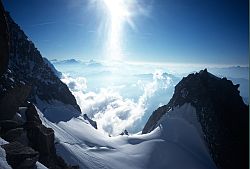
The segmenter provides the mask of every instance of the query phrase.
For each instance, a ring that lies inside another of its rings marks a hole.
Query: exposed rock
[[[9,42],[8,29],[5,16],[5,12],[1,0],[0,3],[0,35],[0,77],[6,70],[8,65],[9,55]]]
[[[56,74],[49,61],[43,58],[38,50],[33,43],[28,38],[18,25],[14,22],[7,12],[6,15],[10,36],[10,47],[9,68],[9,72],[5,73],[0,82],[0,96],[4,89],[8,91],[11,86],[15,86],[20,83],[28,84],[32,86],[31,94],[27,100],[35,104],[42,109],[46,109],[46,107],[41,107],[46,103],[50,104],[51,102],[56,101],[66,105],[70,105],[74,111],[70,111],[62,116],[60,116],[59,112],[55,112],[57,118],[51,119],[55,115],[52,116],[48,115],[47,118],[53,122],[66,121],[70,120],[73,117],[79,116],[81,111],[77,103],[75,98],[70,91],[66,84],[61,81]]]
[[[9,142],[13,142],[18,140],[18,137],[19,139],[24,132],[23,128],[14,128],[16,129],[12,129],[6,132],[3,136],[4,139]]]
[[[35,122],[30,122],[32,121],[25,123],[25,127],[27,131],[27,135],[30,142],[32,148],[33,148],[39,152],[41,157],[44,156],[48,155],[55,152],[54,141],[54,131],[50,128],[48,128],[42,125]]]
[[[93,120],[88,117],[87,114],[84,114],[83,116],[85,120],[89,121],[90,124],[96,129],[97,129],[97,125],[96,121]]]
[[[25,113],[27,121],[24,126],[27,132],[27,136],[29,140],[29,144],[34,150],[38,151],[40,155],[39,158],[39,162],[40,162],[44,165],[49,168],[58,169],[71,169],[71,167],[67,165],[63,159],[61,157],[57,156],[55,147],[54,138],[54,133],[53,129],[45,127],[42,123],[39,117],[36,107],[31,103],[28,103],[28,108]]]
[[[43,58],[44,62],[48,65],[57,77],[60,78],[62,77],[62,73],[56,70],[56,69],[52,63],[46,58]]]
[[[29,103],[27,109],[25,113],[26,117],[26,119],[29,123],[29,121],[39,123],[37,124],[42,124],[42,122],[39,117],[39,116],[35,107],[32,103]]]
[[[201,124],[204,134],[204,138],[207,143],[210,153],[216,164],[221,169],[248,168],[248,152],[249,148],[248,141],[249,140],[248,136],[249,132],[248,125],[249,113],[248,111],[249,107],[245,105],[239,93],[238,89],[239,85],[233,85],[233,83],[225,78],[219,78],[209,73],[208,73],[206,69],[199,72],[200,73],[191,74],[184,78],[176,85],[174,94],[169,103],[166,105],[159,108],[151,115],[144,128],[142,133],[147,133],[153,130],[161,117],[171,109],[177,106],[181,106],[185,103],[191,103],[196,109],[198,120]]]
[[[30,147],[26,147],[23,145],[17,142],[13,142],[8,144],[2,145],[2,148],[5,150],[6,154],[6,158],[9,165],[14,169],[34,169],[35,165],[38,160],[39,156],[39,153],[35,151],[31,148]]]
[[[17,128],[19,125],[16,121],[10,120],[2,120],[4,121],[0,121],[1,132],[4,133],[8,131],[9,130]]]
[[[26,115],[24,118],[20,113],[20,106],[19,109],[19,113],[18,111],[12,119],[12,121],[14,121],[20,125],[23,125],[24,124],[26,120]]]
[[[40,152],[39,160],[49,168],[56,169],[66,169],[71,168],[59,157],[56,154],[54,143],[54,131],[51,129],[43,126],[35,107],[33,104],[24,105],[28,107],[26,112],[22,111],[18,112],[19,107],[29,101],[42,108],[42,112],[50,106],[58,106],[53,102],[61,104],[55,110],[60,110],[62,105],[68,108],[70,108],[63,112],[57,111],[51,116],[46,116],[49,118],[55,116],[57,121],[53,120],[52,122],[67,121],[73,117],[79,116],[81,112],[74,97],[67,86],[58,78],[59,74],[49,62],[49,61],[43,58],[35,46],[20,28],[12,19],[8,13],[5,13],[5,16],[2,15],[3,10],[1,8],[0,15],[1,22],[0,27],[0,98],[0,120],[11,120],[15,119],[18,124],[23,126],[26,130],[21,135],[23,142],[28,136],[30,146]],[[18,151],[13,155],[9,156],[13,168],[33,168],[33,162],[37,162],[38,156],[36,160],[31,156],[26,158],[25,154],[19,157],[17,152],[21,153],[22,149],[17,144]],[[4,127],[0,126],[1,132],[3,132],[10,141],[16,140],[21,141],[18,139],[20,129],[12,126]],[[9,48],[4,46],[6,41],[2,35],[9,35]],[[8,34],[3,34],[3,30],[5,30],[5,26],[9,26]],[[5,22],[1,18],[5,17],[7,24],[1,24]],[[8,55],[2,57],[2,53],[6,53],[6,50]],[[15,147],[14,143],[11,143],[11,148]],[[17,112],[21,114],[19,119]],[[48,104],[48,107],[41,107]],[[22,123],[27,120],[28,122]]]
[[[126,129],[119,135],[129,135],[128,131]]]
[[[31,90],[31,86],[25,85],[21,85],[15,87],[6,94],[0,101],[0,120],[9,120],[13,118],[18,110],[19,106],[25,101],[29,94]]]

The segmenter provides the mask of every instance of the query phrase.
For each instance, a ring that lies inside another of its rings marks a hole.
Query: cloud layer
[[[148,103],[149,99],[153,97],[158,90],[166,90],[172,84],[172,80],[170,77],[163,74],[162,71],[158,70],[153,75],[150,81],[138,80],[136,84],[134,84],[138,90],[142,90],[143,94],[136,100],[126,98],[122,97],[121,93],[114,88],[102,88],[97,92],[87,91],[87,80],[82,77],[73,78],[69,76],[64,75],[62,79],[63,82],[68,85],[68,86],[74,95],[83,113],[85,113],[94,120],[97,121],[98,127],[102,132],[112,135],[117,135],[121,133],[125,129],[129,129],[129,132],[136,132],[133,130],[133,126],[139,126],[140,129],[146,123],[141,121],[148,107]]]

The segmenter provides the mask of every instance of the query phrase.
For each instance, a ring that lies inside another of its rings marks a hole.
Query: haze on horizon
[[[120,0],[116,1],[112,0],[77,0],[73,1],[61,0],[53,0],[35,1],[25,0],[21,1],[15,0],[9,1],[3,0],[5,7],[10,13],[15,20],[27,34],[41,52],[43,56],[49,59],[65,59],[74,58],[82,60],[88,60],[95,59],[104,60],[108,58],[106,55],[115,55],[109,58],[116,60],[116,56],[122,61],[184,63],[202,64],[247,65],[249,61],[248,56],[249,37],[248,28],[248,0],[211,0],[207,1],[195,0],[136,0],[128,1]],[[107,44],[114,48],[108,49]]]

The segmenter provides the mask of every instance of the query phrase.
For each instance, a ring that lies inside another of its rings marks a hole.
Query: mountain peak
[[[204,138],[207,143],[209,149],[212,157],[219,168],[243,168],[247,164],[248,144],[248,106],[244,104],[241,96],[239,95],[238,84],[234,85],[231,81],[224,78],[219,78],[208,72],[206,68],[198,73],[190,74],[182,79],[176,86],[173,96],[168,104],[159,108],[155,111],[153,113],[147,122],[142,132],[143,133],[147,133],[156,128],[157,122],[170,110],[176,107],[179,107],[186,103],[191,103],[196,109],[197,118],[201,125],[204,133]],[[239,156],[240,151],[243,155]]]
[[[6,22],[8,26],[9,37],[10,41],[9,46],[10,48],[9,53],[8,62],[7,66],[9,70],[4,72],[3,76],[0,77],[0,98],[4,95],[9,88],[13,88],[19,84],[25,84],[33,87],[27,100],[32,102],[39,108],[40,108],[48,119],[54,122],[67,121],[73,117],[79,116],[81,112],[75,98],[66,85],[59,78],[60,74],[47,59],[43,58],[41,54],[32,41],[31,42],[28,38],[18,25],[14,22],[9,13],[6,13]],[[64,112],[61,111],[62,108],[66,108]]]

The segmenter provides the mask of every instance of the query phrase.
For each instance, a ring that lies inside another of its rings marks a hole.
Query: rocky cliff
[[[20,28],[11,18],[9,14],[4,12],[1,1],[0,2],[0,50],[0,69],[0,140],[4,139],[9,142],[2,143],[1,147],[5,150],[7,163],[14,169],[32,169],[37,167],[37,160],[47,167],[55,169],[74,169],[79,167],[67,165],[61,157],[56,154],[54,139],[55,135],[53,129],[45,127],[42,123],[37,112],[36,106],[42,108],[48,119],[54,122],[66,121],[80,114],[80,109],[74,97],[71,93],[66,85],[59,80],[60,75],[48,61],[42,57],[40,53]]]
[[[4,16],[5,12],[2,3],[0,2],[0,34],[0,76],[4,73],[7,68],[9,57],[9,42],[8,29],[5,14]]]
[[[219,78],[211,74],[206,69],[199,72],[200,73],[191,74],[184,78],[177,84],[172,98],[168,104],[159,108],[151,115],[144,128],[142,133],[147,133],[153,130],[162,116],[175,107],[181,106],[185,103],[191,103],[196,109],[197,117],[202,127],[204,138],[210,151],[210,153],[219,169],[223,169],[248,168],[248,135],[249,131],[248,126],[249,109],[247,105],[245,105],[239,93],[238,89],[239,85],[234,85],[231,81],[224,78]]]
[[[12,19],[8,13],[6,13],[6,19],[9,30],[10,46],[9,60],[8,69],[1,78],[0,85],[0,98],[7,94],[5,93],[15,86],[20,85],[27,85],[32,87],[31,92],[28,98],[28,100],[36,105],[45,115],[49,120],[53,122],[66,121],[80,114],[80,109],[76,102],[74,97],[68,88],[58,77],[60,75],[47,60],[42,57],[40,53],[32,42],[28,38],[25,34],[20,28]],[[60,109],[64,109],[64,111],[60,113]]]

